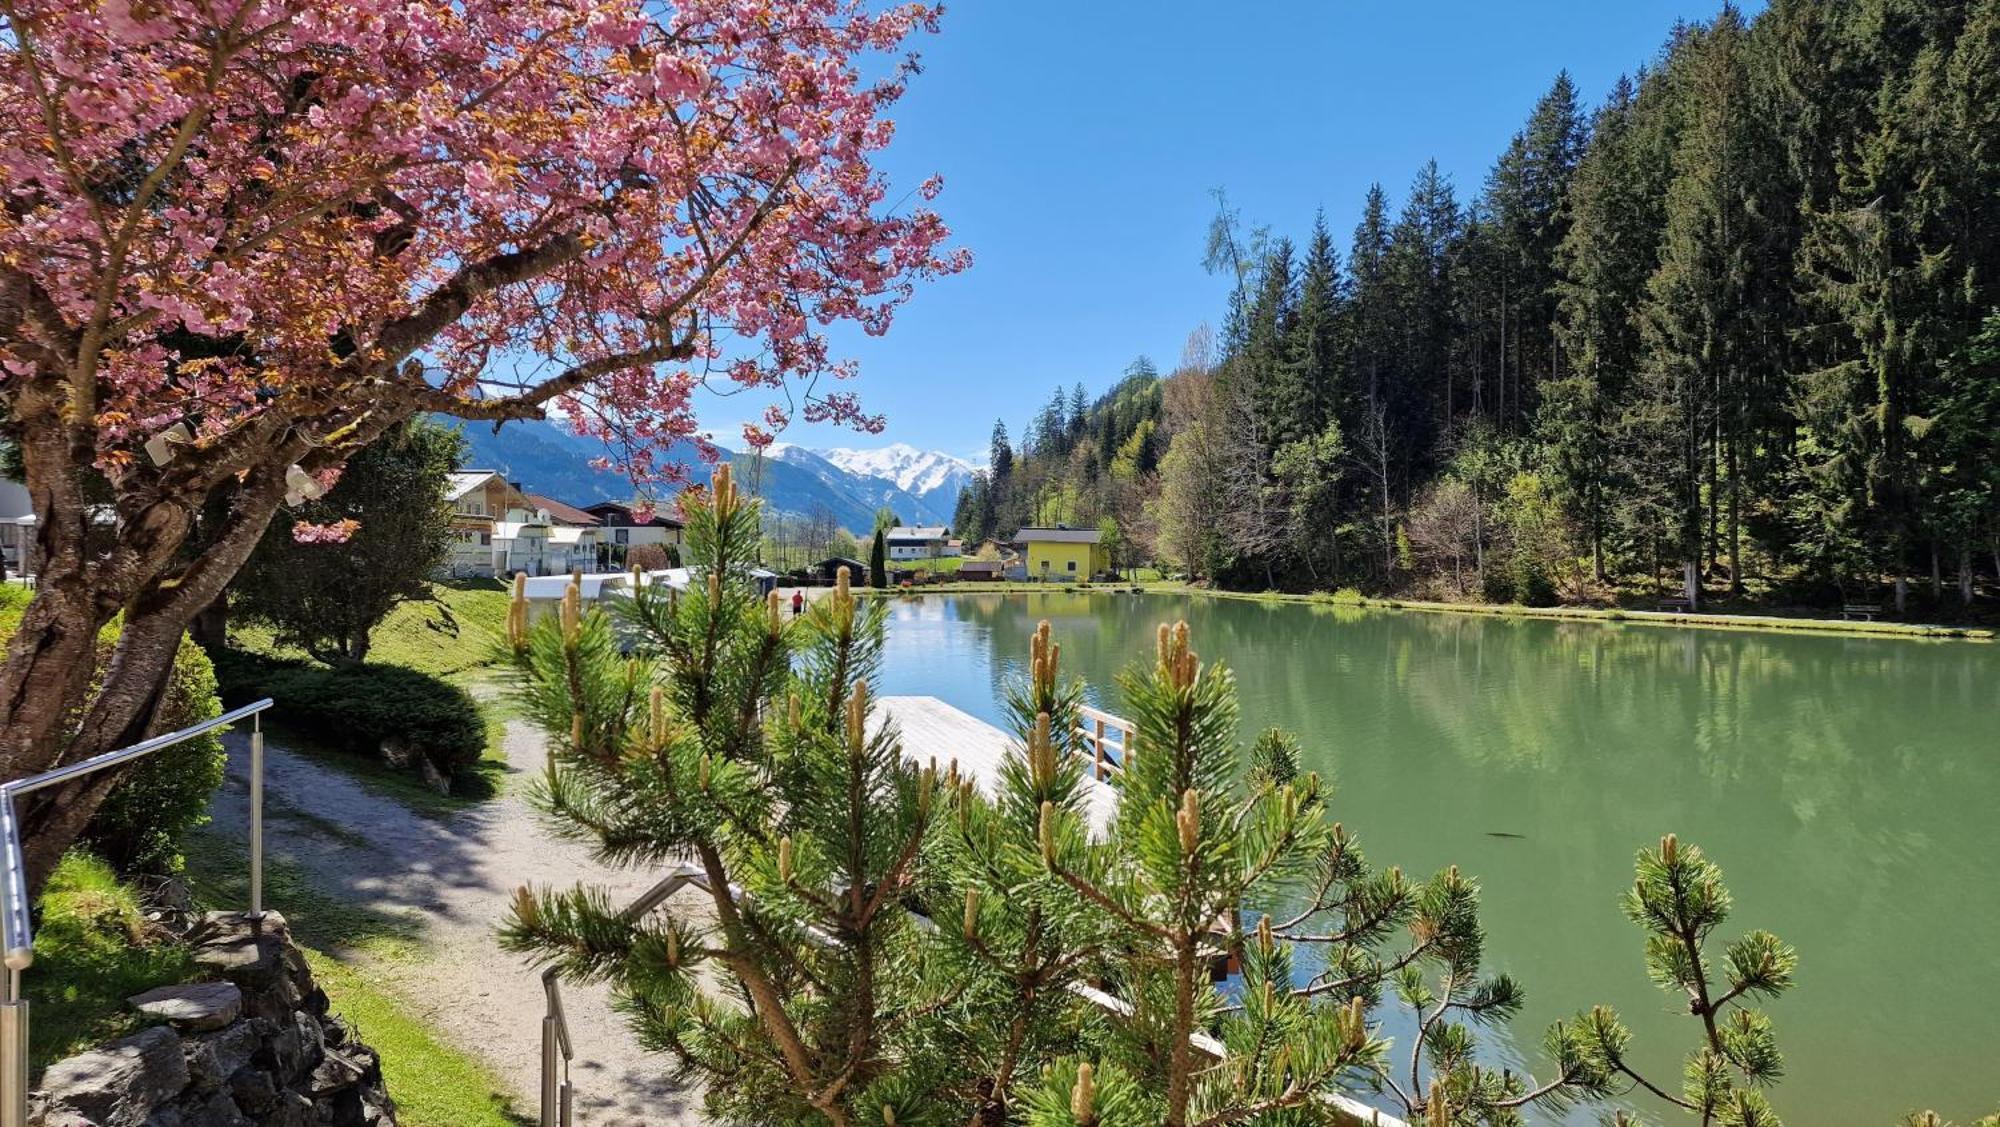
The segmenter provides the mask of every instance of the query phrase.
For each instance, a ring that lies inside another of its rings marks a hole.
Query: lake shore
[[[1173,582],[1156,581],[1134,585],[1106,583],[1084,585],[1011,582],[956,583],[912,588],[856,588],[865,595],[911,597],[962,594],[1028,594],[1057,592],[1083,594],[1129,594],[1135,586],[1143,594],[1195,595],[1228,600],[1519,618],[1546,619],[1756,631],[1778,631],[1861,636],[1994,642],[2000,631],[1985,627],[1815,618],[1802,615],[1648,611],[1635,609],[1573,606],[1533,607],[1515,604],[1454,603],[1407,599],[1336,596],[1324,593],[1233,592]]]

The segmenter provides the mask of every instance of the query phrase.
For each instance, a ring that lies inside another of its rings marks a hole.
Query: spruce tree
[[[878,526],[874,533],[871,544],[869,566],[869,585],[878,589],[886,589],[889,585],[889,575],[885,528]]]

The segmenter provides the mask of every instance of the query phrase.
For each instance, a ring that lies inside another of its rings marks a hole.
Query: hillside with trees
[[[1230,286],[1218,333],[1198,332],[1177,370],[1163,378],[1143,359],[1100,401],[1060,392],[1018,437],[996,425],[991,465],[962,500],[957,527],[975,536],[1033,523],[1116,523],[1131,554],[1237,589],[1363,589],[1535,603],[1606,600],[1623,591],[1815,604],[1862,600],[1964,611],[2000,566],[2000,14],[2000,2],[1777,2],[1752,21],[1730,6],[1707,24],[1674,27],[1660,53],[1593,107],[1559,74],[1474,193],[1463,193],[1431,162],[1418,170],[1399,204],[1375,186],[1344,249],[1320,215],[1297,238],[1243,221],[1219,191],[1205,260]]]

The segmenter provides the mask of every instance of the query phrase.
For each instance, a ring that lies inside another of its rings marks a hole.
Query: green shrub
[[[1332,602],[1356,605],[1362,604],[1366,601],[1364,596],[1356,587],[1347,586],[1338,589],[1332,596]]]
[[[180,835],[206,821],[209,800],[223,779],[226,757],[218,734],[208,734],[150,755],[128,770],[127,776],[109,796],[79,838],[121,872],[170,873],[180,868]],[[190,726],[221,714],[215,671],[207,655],[190,640],[182,638],[152,730],[163,732]],[[10,584],[0,588],[0,644],[12,637],[33,594]],[[96,663],[101,671],[118,637],[119,625],[116,621],[99,634]]]
[[[485,723],[473,699],[463,688],[424,673],[398,666],[369,663],[337,667],[228,651],[217,664],[225,698],[234,705],[267,696],[275,700],[274,719],[336,749],[376,757],[386,740],[399,740],[446,774],[479,762],[486,745]]]
[[[219,733],[211,732],[152,754],[141,761],[104,802],[81,838],[121,872],[173,872],[181,866],[180,843],[183,832],[205,823],[210,799],[224,777],[226,756]],[[215,670],[205,651],[184,636],[170,672],[154,729],[163,732],[188,727],[221,714]]]

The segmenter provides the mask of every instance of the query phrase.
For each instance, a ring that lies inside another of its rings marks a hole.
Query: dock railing
[[[0,980],[0,1127],[27,1127],[28,1102],[29,1003],[22,993],[22,976],[35,959],[26,867],[15,801],[19,797],[133,761],[250,717],[252,721],[250,780],[249,917],[261,917],[263,873],[263,738],[260,714],[274,703],[267,697],[201,723],[146,739],[136,744],[35,775],[0,784],[0,853],[4,853],[4,899],[0,901],[0,947],[4,948],[4,980]]]
[[[1081,706],[1079,710],[1080,722],[1074,731],[1082,738],[1090,760],[1092,779],[1109,782],[1121,776],[1132,753],[1135,728],[1129,720],[1091,706]]]

